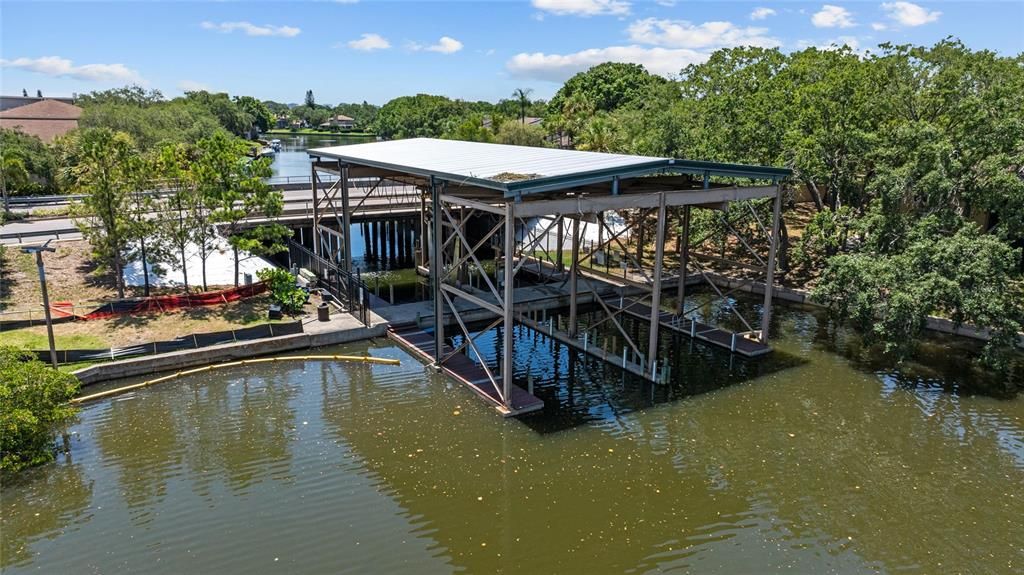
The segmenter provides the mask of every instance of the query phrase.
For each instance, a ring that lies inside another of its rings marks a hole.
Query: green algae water
[[[776,354],[762,360],[742,360],[675,335],[662,338],[663,353],[671,356],[672,384],[654,386],[560,346],[534,331],[516,327],[516,370],[530,374],[547,405],[543,414],[505,421],[468,391],[425,368],[386,339],[324,351],[400,358],[401,367],[316,362],[242,367],[186,378],[85,406],[70,432],[69,451],[52,464],[28,471],[3,485],[0,558],[4,573],[686,573],[1020,573],[1024,567],[1024,404],[1008,383],[976,373],[965,358],[975,347],[945,338],[929,342],[917,359],[898,365],[880,359],[813,311],[780,305],[774,322]],[[496,333],[481,336],[481,351],[501,341]],[[640,337],[644,325],[626,323]]]

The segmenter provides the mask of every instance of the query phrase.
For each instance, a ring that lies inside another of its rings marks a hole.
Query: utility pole
[[[47,240],[42,246],[36,246],[24,247],[20,250],[24,253],[35,254],[41,287],[45,317],[47,329],[51,362],[54,369],[58,369],[58,364],[54,338],[50,308],[43,260],[42,255],[43,251],[50,252],[56,252],[55,248],[48,246],[52,240]]]

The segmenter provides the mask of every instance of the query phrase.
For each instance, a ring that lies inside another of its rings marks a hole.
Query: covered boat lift
[[[509,416],[541,408],[513,386],[513,324],[518,322],[542,330],[577,348],[655,381],[663,376],[657,355],[659,329],[665,327],[749,356],[767,353],[782,196],[779,181],[792,173],[788,169],[688,160],[421,138],[309,149],[313,186],[314,252],[352,274],[351,215],[358,206],[348,201],[355,186],[362,186],[360,197],[385,196],[410,184],[421,190],[418,264],[430,273],[434,313],[432,341],[426,348],[436,367],[467,383]],[[621,356],[588,344],[588,328],[581,333],[577,319],[581,283],[591,285],[602,277],[583,264],[617,245],[637,272],[631,279],[624,270],[619,297],[592,297],[606,315],[599,323],[613,323],[627,344]],[[513,279],[524,267],[560,279],[569,296],[569,319],[564,331],[545,326],[516,308]],[[703,263],[710,260],[758,272],[765,285],[763,311],[759,329],[754,328],[710,279]],[[727,230],[752,254],[749,262],[733,262],[691,251],[690,226],[693,207],[718,211]],[[747,329],[734,333],[693,321],[684,305],[688,276],[701,275]],[[629,252],[621,238],[632,228],[650,221],[653,214],[655,243],[652,273]],[[731,203],[772,197],[772,219],[766,224],[751,205],[735,209],[767,244],[767,254],[758,252],[729,213]],[[498,368],[492,369],[477,347],[475,337],[501,325],[504,329]],[[460,299],[492,313],[495,319],[474,337],[455,304]],[[649,342],[635,342],[618,320],[625,314],[649,321]],[[679,261],[665,266],[666,229],[678,222],[680,239]],[[445,344],[445,313],[453,315],[463,341],[455,349]],[[625,228],[613,230],[606,224],[606,212],[640,212]],[[487,215],[493,223],[485,233],[472,237],[465,224],[475,215]],[[675,282],[677,302],[673,313],[661,309],[663,286]],[[480,361],[473,378],[459,372],[470,350]],[[493,279],[481,260],[482,249],[494,250],[497,266]],[[584,247],[580,227],[597,225],[599,241]],[[538,247],[551,234],[557,234],[556,253]],[[539,218],[544,228],[540,234],[529,232],[528,222]],[[338,179],[325,186],[321,173],[336,175]],[[568,266],[562,253],[568,243]]]

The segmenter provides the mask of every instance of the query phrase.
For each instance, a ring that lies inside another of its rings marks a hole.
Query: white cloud
[[[767,35],[767,28],[739,27],[729,22],[706,22],[696,26],[684,20],[661,20],[649,18],[634,22],[627,29],[631,40],[639,43],[676,48],[703,48],[747,45],[752,46],[770,47],[781,46],[780,41]]]
[[[874,22],[872,23],[871,24],[871,28],[876,31],[883,31],[888,29],[888,27],[885,23],[879,22]]]
[[[359,40],[352,40],[347,43],[348,47],[356,50],[365,51],[381,50],[390,48],[391,44],[387,39],[375,33],[364,33]]]
[[[506,69],[515,77],[555,82],[561,82],[578,73],[605,62],[641,63],[650,72],[666,76],[678,74],[686,65],[704,62],[709,57],[708,53],[687,49],[648,48],[634,45],[632,46],[615,46],[604,48],[590,49],[568,54],[522,53],[516,55],[506,63]]]
[[[677,0],[656,0],[656,3],[661,6],[666,7],[673,7],[677,4]]]
[[[120,63],[108,64],[88,64],[77,66],[71,60],[55,56],[46,56],[37,58],[0,59],[0,67],[19,69],[54,77],[67,77],[79,80],[99,82],[132,82],[139,83],[143,82],[138,72]]]
[[[832,28],[836,27],[843,28],[853,27],[855,24],[852,15],[849,11],[842,7],[827,4],[822,6],[821,10],[812,16],[812,22],[815,27],[824,28]]]
[[[186,79],[178,82],[177,86],[181,91],[186,92],[203,91],[212,92],[211,88],[207,85],[203,83]]]
[[[572,15],[588,17],[598,15],[629,15],[631,3],[625,0],[532,0],[532,7],[558,15]]]
[[[408,50],[415,51],[431,51],[446,54],[451,54],[462,50],[463,45],[460,41],[444,35],[436,44],[424,46],[415,42],[407,42],[405,46]]]
[[[763,20],[770,16],[774,16],[778,13],[773,9],[765,7],[758,7],[751,12],[749,16],[751,20]]]
[[[290,26],[262,25],[256,25],[246,21],[213,23],[215,22],[204,21],[200,24],[203,29],[218,31],[224,33],[230,33],[236,31],[240,31],[249,36],[266,37],[270,36],[287,37],[293,37],[299,35],[301,31],[299,28]]]
[[[902,1],[882,3],[881,7],[886,12],[888,17],[893,20],[904,26],[910,27],[914,27],[937,21],[942,13],[938,11],[929,11],[918,5],[910,2]]]
[[[451,54],[459,51],[463,48],[463,44],[457,40],[447,36],[444,36],[439,39],[438,43],[425,48],[425,50],[447,54]]]

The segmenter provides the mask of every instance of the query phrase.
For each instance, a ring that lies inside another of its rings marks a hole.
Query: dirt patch
[[[68,302],[85,307],[118,298],[113,274],[99,269],[99,265],[93,260],[88,242],[80,240],[52,243],[57,252],[43,254],[50,302]],[[42,297],[34,255],[22,253],[16,246],[3,246],[0,256],[0,311],[32,309],[41,310]],[[183,292],[182,288],[153,287],[150,295],[163,295]],[[124,297],[143,297],[145,288],[128,286]],[[231,286],[208,286],[211,291]]]
[[[268,322],[268,309],[271,302],[268,293],[252,298],[220,305],[177,310],[172,312],[121,316],[105,319],[64,323],[54,326],[55,337],[58,348],[82,347],[91,348],[117,347],[135,344],[169,340],[194,333],[214,332],[245,327]],[[3,338],[16,345],[42,349],[46,349],[46,327],[42,325],[3,332]],[[307,307],[306,313],[313,314],[312,305]],[[281,321],[290,322],[296,319],[287,317]]]
[[[266,322],[270,298],[268,294],[220,305],[191,308],[162,313],[127,315],[105,319],[57,324],[54,329],[58,348],[99,348],[167,340],[194,333],[222,331]],[[76,313],[87,313],[102,303],[117,298],[113,274],[101,272],[91,257],[88,243],[84,241],[51,243],[58,251],[43,254],[49,294],[51,302],[70,302],[76,306]],[[4,246],[0,253],[0,309],[8,320],[28,319],[27,310],[32,310],[33,318],[42,319],[42,298],[34,255],[22,253],[16,246]],[[2,340],[16,345],[42,349],[46,347],[45,325],[2,332]],[[182,293],[181,288],[153,288],[151,295]],[[129,288],[125,295],[129,297],[142,297],[144,288]],[[229,286],[210,286],[211,290]],[[293,317],[283,321],[294,321]]]

